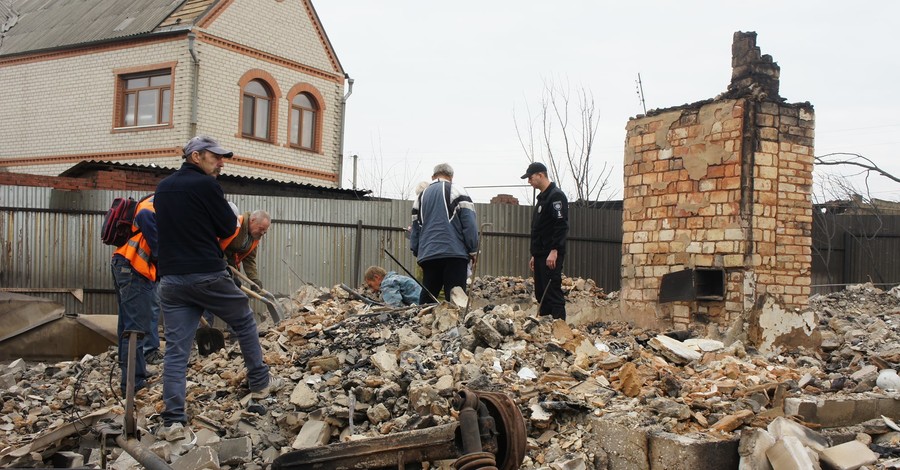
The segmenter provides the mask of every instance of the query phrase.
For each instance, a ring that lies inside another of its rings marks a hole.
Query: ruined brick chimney
[[[812,206],[811,201],[814,133],[813,107],[808,103],[786,104],[778,94],[779,66],[756,46],[756,32],[734,34],[731,83],[727,92],[717,98],[675,108],[657,110],[630,120],[626,129],[621,303],[623,315],[641,325],[678,328],[719,326],[720,331],[733,325],[762,349],[806,341],[815,323],[805,311],[810,290]]]

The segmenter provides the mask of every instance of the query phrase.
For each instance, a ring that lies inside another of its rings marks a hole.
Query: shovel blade
[[[199,354],[203,356],[207,356],[224,348],[225,344],[224,334],[220,330],[209,327],[199,327],[195,334],[195,340],[197,344]]]
[[[274,324],[278,324],[282,318],[282,314],[277,304],[267,299],[262,302],[265,304]]]

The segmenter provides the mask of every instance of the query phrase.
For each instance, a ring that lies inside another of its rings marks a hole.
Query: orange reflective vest
[[[139,227],[133,221],[132,230],[136,232],[125,244],[116,249],[114,253],[120,255],[125,258],[138,273],[151,281],[157,281],[157,267],[155,263],[151,261],[151,249]],[[135,216],[143,210],[149,210],[155,214],[155,209],[153,205],[153,195],[139,203],[135,211]]]
[[[236,267],[239,267],[242,260],[256,249],[260,241],[261,240],[253,240],[248,250],[242,253],[238,252],[234,253],[234,260],[227,260]],[[233,234],[227,238],[220,240],[220,247],[224,252],[228,246],[239,234],[244,220],[243,214],[238,216],[237,228]],[[248,228],[248,237],[249,235],[249,226]]]
[[[237,215],[237,226],[234,233],[228,237],[220,240],[219,245],[223,253],[227,247],[234,239],[239,233],[243,222],[243,215]]]

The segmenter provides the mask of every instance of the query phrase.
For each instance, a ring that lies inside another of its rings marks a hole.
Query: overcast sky
[[[357,186],[368,190],[381,181],[386,198],[409,194],[416,182],[429,179],[434,164],[448,162],[456,169],[455,181],[467,187],[476,202],[485,202],[498,193],[514,194],[523,203],[530,202],[531,190],[520,187],[478,189],[474,186],[522,185],[520,177],[528,163],[516,133],[515,119],[526,120],[526,106],[537,107],[546,80],[592,92],[600,121],[594,155],[612,167],[611,187],[604,198],[621,199],[625,127],[629,118],[643,112],[636,91],[636,78],[640,72],[647,109],[665,108],[712,98],[726,90],[730,80],[732,35],[736,31],[755,31],[762,53],[771,55],[781,68],[780,93],[790,103],[810,101],[816,112],[816,155],[837,152],[861,153],[892,174],[900,176],[900,159],[894,150],[900,143],[900,2],[796,1],[713,2],[648,0],[641,2],[501,0],[437,2],[417,0],[313,0],[320,18],[345,70],[355,81],[346,116],[345,155],[359,155]],[[873,197],[900,201],[900,185],[877,176],[869,179]],[[352,187],[352,159],[346,159],[344,187]],[[829,172],[852,173],[853,169],[829,167]]]

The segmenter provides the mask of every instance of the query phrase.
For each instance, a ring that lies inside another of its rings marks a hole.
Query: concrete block
[[[220,467],[218,457],[212,448],[205,446],[196,447],[173,462],[171,466],[173,470],[203,470],[201,469],[218,470]]]
[[[292,448],[296,449],[300,449],[325,445],[329,442],[332,427],[323,421],[317,420],[308,420],[303,426],[292,444]]]
[[[816,423],[818,406],[816,400],[803,399],[803,398],[790,397],[785,399],[783,408],[785,416],[799,416],[803,421],[811,423]]]
[[[736,468],[739,462],[738,447],[739,442],[737,439],[728,441],[710,440],[702,440],[683,435],[662,432],[650,434],[649,441],[650,470],[689,470],[703,468]]]
[[[645,431],[605,421],[599,418],[592,418],[597,421],[592,426],[599,445],[608,455],[608,470],[650,470],[648,447],[648,438]]]
[[[791,436],[796,438],[800,441],[802,446],[806,446],[815,451],[820,451],[830,446],[829,440],[824,436],[791,420],[779,416],[768,425],[767,430],[776,441]]]
[[[804,446],[798,438],[794,436],[785,436],[768,449],[766,453],[773,470],[809,470],[814,468],[813,462]]]
[[[250,437],[244,436],[244,437],[221,440],[210,445],[211,448],[216,451],[220,464],[229,465],[233,465],[248,462],[252,460],[252,443]]]
[[[900,399],[895,397],[876,398],[876,408],[878,416],[883,415],[891,418],[895,420],[900,420]]]
[[[871,450],[864,443],[854,440],[824,450],[819,454],[822,462],[826,463],[835,470],[855,470],[865,465],[875,464],[879,456]]]
[[[766,451],[774,445],[776,441],[766,430],[755,428],[750,428],[742,430],[738,450],[740,458],[738,470],[773,470],[766,455]]]
[[[821,424],[824,427],[836,427],[852,425],[856,406],[856,400],[823,400],[818,403],[817,418],[817,424]]]

